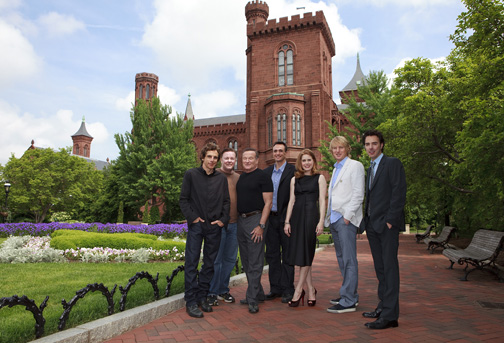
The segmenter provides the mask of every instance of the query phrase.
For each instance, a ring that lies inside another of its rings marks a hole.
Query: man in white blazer
[[[365,171],[363,165],[359,161],[353,160],[348,156],[351,150],[348,140],[342,136],[335,136],[330,143],[330,150],[336,160],[328,192],[328,206],[324,225],[329,227],[332,235],[337,258],[343,281],[340,291],[340,297],[329,301],[333,305],[326,310],[331,313],[339,313],[354,312],[358,303],[358,267],[356,247],[356,236],[363,217],[363,204],[365,189]]]

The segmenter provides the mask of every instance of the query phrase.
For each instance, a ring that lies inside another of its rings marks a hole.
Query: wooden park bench
[[[448,269],[452,269],[455,262],[461,265],[466,264],[464,271],[466,271],[466,275],[460,279],[463,281],[467,281],[468,274],[477,269],[481,270],[486,267],[489,266],[493,267],[492,271],[498,276],[500,281],[504,281],[504,279],[499,276],[499,270],[496,266],[495,262],[502,248],[504,240],[504,232],[483,229],[479,229],[474,235],[468,247],[467,248],[458,250],[454,249],[444,249],[443,254],[452,262]],[[468,269],[469,265],[475,266],[469,270]]]
[[[450,239],[456,230],[456,228],[451,226],[445,226],[437,237],[430,237],[423,239],[424,243],[428,245],[427,250],[430,250],[431,254],[433,254],[434,250],[440,247],[444,248],[448,248],[448,243]]]
[[[418,243],[419,243],[426,238],[430,237],[431,232],[434,227],[434,225],[429,225],[426,229],[424,233],[417,233],[415,236],[417,244]]]

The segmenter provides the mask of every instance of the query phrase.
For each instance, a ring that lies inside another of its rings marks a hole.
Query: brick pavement
[[[290,308],[278,299],[260,304],[260,313],[248,314],[248,307],[238,303],[230,304],[223,303],[201,319],[191,318],[181,309],[148,324],[111,339],[106,343],[122,343],[215,342],[369,342],[504,342],[504,309],[482,307],[480,302],[489,302],[504,306],[504,284],[498,282],[493,274],[483,271],[476,271],[470,274],[468,282],[458,281],[463,274],[461,266],[455,265],[453,270],[445,270],[450,263],[438,250],[432,255],[427,252],[425,244],[416,244],[414,235],[401,235],[399,255],[401,277],[400,310],[399,327],[382,330],[369,330],[363,325],[368,320],[362,317],[361,312],[373,310],[377,303],[376,293],[377,285],[367,239],[363,235],[358,241],[359,279],[360,305],[355,313],[333,314],[326,312],[330,299],[337,297],[341,279],[332,245],[316,253],[313,269],[314,284],[318,290],[316,307],[301,306],[297,308]],[[244,298],[247,284],[241,284],[230,291],[238,299]],[[262,280],[266,293],[269,289],[266,274]]]

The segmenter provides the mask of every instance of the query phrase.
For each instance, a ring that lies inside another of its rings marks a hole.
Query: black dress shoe
[[[283,294],[282,297],[281,302],[284,303],[288,303],[292,300],[293,294]]]
[[[271,292],[267,294],[266,293],[265,299],[268,300],[272,300],[276,298],[281,297],[282,295],[278,293]]]
[[[366,323],[365,326],[371,329],[384,329],[392,327],[398,327],[398,321],[396,320],[389,320],[391,321],[381,318],[380,318],[373,322]]]
[[[382,310],[378,308],[371,312],[364,312],[362,313],[363,317],[368,318],[379,318],[382,311]]]
[[[208,302],[206,299],[203,299],[199,301],[198,304],[201,308],[202,311],[207,312],[211,312],[213,311],[212,307]]]
[[[250,313],[254,314],[259,312],[259,308],[257,304],[255,303],[250,303],[249,305],[248,303],[249,311]]]
[[[242,299],[239,301],[241,305],[248,305],[248,303],[247,299]],[[265,300],[262,299],[258,300],[258,303],[264,303],[264,301]]]
[[[202,318],[204,315],[202,311],[197,307],[199,306],[195,304],[186,307],[186,311],[189,315],[189,316],[197,318]]]

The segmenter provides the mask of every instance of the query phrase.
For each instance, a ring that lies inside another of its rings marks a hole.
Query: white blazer
[[[331,198],[331,208],[328,206],[324,224],[328,228],[330,224],[330,217],[331,209],[340,213],[355,226],[359,227],[363,217],[363,203],[365,191],[365,171],[363,165],[358,161],[349,158],[345,162],[334,183],[331,177],[328,193]],[[337,171],[335,167],[333,174]]]

